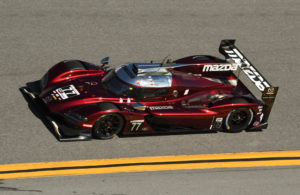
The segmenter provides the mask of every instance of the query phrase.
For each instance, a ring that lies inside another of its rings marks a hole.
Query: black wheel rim
[[[243,111],[237,111],[233,113],[232,114],[231,119],[230,121],[231,125],[233,128],[237,128],[245,126],[249,121],[249,114],[247,112]]]
[[[101,117],[98,122],[99,124],[95,130],[95,133],[101,138],[108,138],[113,136],[119,132],[121,130],[122,126],[122,120],[121,116],[117,115],[105,115]]]

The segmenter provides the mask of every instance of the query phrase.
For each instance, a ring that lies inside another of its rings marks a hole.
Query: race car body
[[[114,69],[107,69],[108,58],[105,58],[100,66],[78,60],[63,61],[53,66],[42,78],[36,87],[27,86],[22,89],[45,108],[45,114],[52,123],[60,141],[86,140],[92,137],[103,139],[108,139],[118,134],[126,135],[183,132],[212,131],[219,131],[238,132],[244,130],[262,129],[267,128],[267,121],[279,87],[273,87],[244,56],[234,45],[234,40],[222,40],[219,51],[224,55],[225,59],[204,55],[191,56],[172,61],[167,59],[160,63],[130,63]],[[239,78],[236,71],[245,73],[248,78],[262,92],[262,98],[255,97]]]

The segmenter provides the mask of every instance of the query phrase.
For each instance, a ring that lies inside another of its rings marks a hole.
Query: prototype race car
[[[118,134],[126,135],[164,133],[207,131],[216,131],[239,132],[243,130],[259,130],[267,128],[267,121],[279,87],[273,87],[250,62],[234,44],[236,40],[222,40],[218,51],[224,55],[225,59],[204,55],[196,55],[183,58],[173,61],[165,59],[160,63],[130,63],[114,69],[108,66],[109,57],[104,58],[99,66],[79,60],[68,60],[60,62],[52,67],[38,82],[38,86],[28,85],[21,89],[39,104],[44,107],[46,117],[50,120],[60,141],[87,140],[92,137],[102,139],[109,139]],[[262,94],[261,99],[254,95],[239,77],[240,72],[244,73]]]

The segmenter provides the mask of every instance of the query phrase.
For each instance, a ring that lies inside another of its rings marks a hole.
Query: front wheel
[[[105,114],[100,117],[96,122],[93,128],[93,135],[95,138],[102,139],[110,139],[112,138],[119,133],[120,133],[124,125],[124,121],[123,117],[119,114],[115,113],[108,113],[110,114]]]
[[[229,132],[241,132],[241,131],[246,129],[251,123],[253,119],[253,111],[249,108],[239,108],[232,110],[229,114],[228,112],[227,118],[226,116],[224,127],[225,125],[225,130]]]

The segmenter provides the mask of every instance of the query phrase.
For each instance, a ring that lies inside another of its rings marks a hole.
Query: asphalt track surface
[[[0,193],[12,195],[37,195],[42,194],[51,195],[55,194],[68,195],[137,195],[146,194],[144,195],[162,194],[190,194],[194,195],[203,194],[229,195],[236,194],[280,195],[284,194],[295,195],[299,194],[300,189],[299,184],[300,170],[293,167],[283,168],[258,168],[228,169],[175,171],[169,172],[164,171],[162,172],[127,173],[100,175],[88,175],[76,177],[70,177],[38,178],[22,180],[10,180],[0,181]]]
[[[299,76],[300,30],[300,0],[250,1],[192,1],[72,1],[30,1],[0,0],[0,108],[1,112],[0,123],[0,164],[93,159],[147,156],[220,153],[295,150],[300,150],[300,128],[299,115],[300,81]],[[236,44],[250,60],[273,85],[280,87],[278,95],[270,117],[268,129],[261,132],[244,132],[236,134],[220,133],[117,138],[105,141],[95,140],[84,142],[61,143],[56,140],[45,124],[33,114],[19,89],[28,82],[39,79],[53,64],[65,59],[79,59],[96,63],[103,57],[110,56],[112,65],[119,65],[127,62],[159,60],[169,54],[175,59],[194,54],[207,54],[220,56],[217,51],[221,39],[237,39]],[[292,171],[286,171],[277,170],[292,177],[285,177],[293,183]],[[141,173],[131,176],[140,179],[146,176]],[[101,176],[86,176],[83,178],[101,178]],[[201,180],[202,174],[193,176]],[[152,182],[160,182],[153,177]],[[164,178],[156,172],[157,177]],[[126,174],[121,174],[124,180]]]

